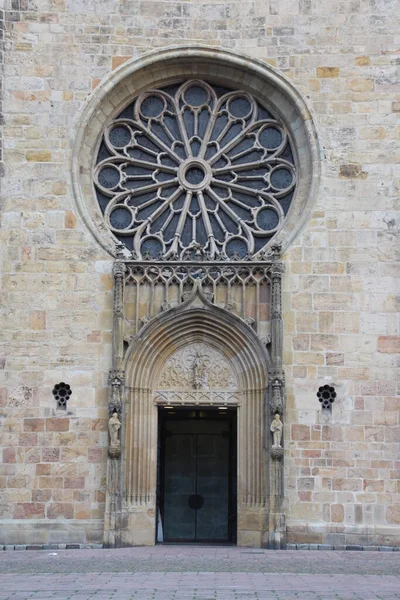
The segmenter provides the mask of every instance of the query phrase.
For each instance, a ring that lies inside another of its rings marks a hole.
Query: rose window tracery
[[[194,80],[142,93],[105,128],[94,173],[94,182],[98,200],[106,224],[116,238],[139,258],[156,258],[171,260],[190,258],[199,248],[212,260],[253,257],[260,254],[271,239],[282,227],[296,188],[296,165],[288,133],[284,125],[252,96],[241,90],[232,91],[201,81]]]

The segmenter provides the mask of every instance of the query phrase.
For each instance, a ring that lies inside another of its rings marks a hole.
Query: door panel
[[[229,437],[221,435],[201,435],[197,436],[197,492],[204,497],[204,507],[196,512],[196,537],[197,541],[217,540],[228,541],[229,485]]]
[[[171,434],[166,437],[165,446],[165,475],[164,498],[164,537],[165,541],[177,539],[190,541],[195,539],[195,520],[193,516],[193,511],[188,504],[188,499],[196,488],[196,459],[195,438],[190,435],[175,435]]]

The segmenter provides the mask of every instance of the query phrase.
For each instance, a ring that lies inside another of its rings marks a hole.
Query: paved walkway
[[[6,551],[0,554],[0,600],[261,600],[400,600],[400,552],[274,551],[236,548],[181,546],[157,546],[153,548],[140,548],[105,550]]]

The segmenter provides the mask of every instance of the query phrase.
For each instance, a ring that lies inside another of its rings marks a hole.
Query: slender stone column
[[[282,306],[282,279],[284,270],[283,263],[278,260],[273,260],[271,267],[271,357],[272,367],[269,377],[270,403],[270,410],[267,410],[267,422],[266,427],[269,443],[267,447],[271,458],[270,471],[270,486],[269,547],[278,549],[284,546],[285,540],[284,489],[284,463],[283,459],[284,453],[282,446],[272,446],[271,421],[278,412],[285,427],[284,418],[284,386],[285,382],[283,368],[283,329]]]
[[[112,340],[113,346],[113,369],[119,369],[123,358],[124,310],[124,283],[126,267],[124,263],[120,261],[116,261],[113,268],[114,282],[113,316],[113,336]]]
[[[124,262],[116,261],[113,268],[114,282],[113,321],[112,354],[113,364],[108,376],[109,392],[109,400],[108,404],[109,416],[116,415],[121,423],[119,444],[114,444],[109,438],[107,473],[107,484],[104,531],[104,544],[109,547],[118,547],[121,543],[121,524],[122,515],[123,479],[122,475],[125,440],[124,424],[125,420],[124,393],[125,375],[121,367],[123,359],[124,319],[124,277],[126,268]]]
[[[271,293],[271,342],[272,346],[271,351],[271,357],[274,369],[278,371],[282,369],[283,356],[283,330],[282,307],[282,280],[284,268],[282,261],[273,261],[271,268],[271,284],[272,288]]]

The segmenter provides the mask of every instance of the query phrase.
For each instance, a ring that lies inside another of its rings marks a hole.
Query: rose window
[[[272,238],[282,227],[296,188],[296,165],[288,133],[283,124],[252,96],[243,91],[233,91],[193,79],[183,84],[170,86],[142,93],[107,126],[103,136],[94,173],[94,180],[98,201],[107,226],[118,240],[139,257],[170,260],[184,259],[200,248],[212,260],[252,257],[261,253]]]

